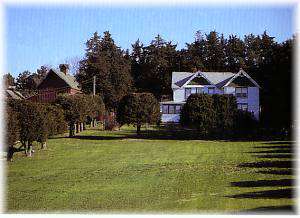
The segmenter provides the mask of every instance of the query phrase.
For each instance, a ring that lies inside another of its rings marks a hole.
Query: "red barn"
[[[50,69],[47,74],[41,82],[37,85],[38,92],[37,94],[28,98],[28,100],[46,103],[55,101],[57,95],[62,93],[66,93],[71,95],[79,93],[82,93],[79,84],[73,76],[68,73],[69,69],[68,65],[64,64],[59,65],[60,70]]]

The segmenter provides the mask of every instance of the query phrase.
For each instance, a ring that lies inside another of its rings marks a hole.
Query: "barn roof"
[[[48,76],[51,72],[54,73],[68,84],[71,88],[75,89],[80,90],[80,86],[78,82],[77,82],[75,77],[69,74],[66,74],[58,70],[51,68],[48,72],[44,79],[39,83],[38,88],[42,83]]]

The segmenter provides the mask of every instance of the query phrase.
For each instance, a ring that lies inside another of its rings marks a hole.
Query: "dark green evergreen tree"
[[[225,69],[226,56],[225,55],[224,49],[225,44],[223,41],[223,37],[220,37],[218,33],[216,31],[212,31],[208,34],[206,34],[205,47],[205,53],[204,64],[205,68],[209,71],[221,71]]]
[[[238,72],[239,68],[242,68],[246,70],[245,67],[245,49],[244,42],[236,36],[234,35],[230,35],[228,40],[226,42],[226,70],[232,72]]]
[[[150,45],[142,48],[142,51],[136,44],[136,48],[131,56],[133,61],[139,54],[140,58],[135,71],[140,70],[140,74],[136,72],[137,75],[136,80],[137,85],[137,89],[144,92],[150,92],[154,94],[157,99],[161,99],[163,95],[172,95],[171,85],[171,73],[176,69],[178,58],[177,60],[177,56],[176,45],[172,44],[172,42],[167,42],[158,34],[150,44]],[[142,53],[140,54],[136,53],[139,48]]]
[[[114,111],[117,107],[118,103],[122,97],[129,93],[132,88],[132,78],[130,72],[130,63],[127,57],[125,59],[125,52],[120,49],[115,43],[108,31],[106,31],[101,39],[97,32],[95,32],[92,38],[87,41],[86,45],[87,47],[85,57],[80,63],[79,73],[75,76],[81,85],[84,92],[88,94],[92,93],[93,83],[93,76],[96,76],[96,91],[103,99],[108,110]]]

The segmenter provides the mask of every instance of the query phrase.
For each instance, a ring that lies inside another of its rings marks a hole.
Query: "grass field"
[[[16,154],[12,163],[8,163],[7,172],[7,212],[81,212],[122,213],[227,213],[292,210],[293,201],[292,194],[294,177],[292,173],[292,144],[288,142],[241,142],[219,141],[156,139],[149,137],[149,139],[136,138],[133,130],[127,128],[120,131],[110,132],[95,130],[88,130],[83,132],[76,138],[57,137],[49,140],[47,150],[41,150],[37,147],[33,158],[24,157],[20,152]]]

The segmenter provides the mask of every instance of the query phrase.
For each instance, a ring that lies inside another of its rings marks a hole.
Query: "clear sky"
[[[51,65],[56,68],[59,63],[64,62],[67,58],[82,57],[85,51],[85,43],[96,30],[100,35],[106,30],[110,31],[115,42],[124,49],[130,49],[132,44],[139,38],[144,44],[148,44],[157,34],[161,34],[164,39],[178,44],[178,49],[185,47],[185,42],[190,43],[194,41],[194,35],[197,30],[207,33],[212,30],[222,33],[227,37],[230,33],[242,37],[246,34],[262,34],[265,29],[269,35],[274,36],[276,41],[281,42],[289,38],[294,34],[293,25],[293,6],[285,6],[247,7],[243,6],[235,7],[208,7],[194,5],[182,7],[177,6],[145,7],[112,7],[104,6],[95,7],[45,6],[41,7],[33,6],[7,6],[5,12],[6,65],[5,70],[15,76],[26,70],[33,72],[42,65]]]

